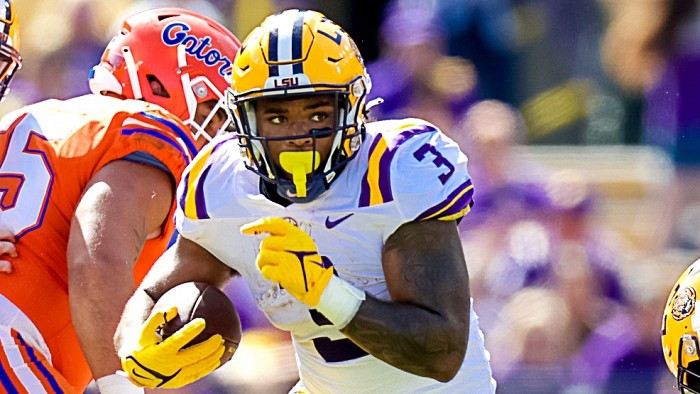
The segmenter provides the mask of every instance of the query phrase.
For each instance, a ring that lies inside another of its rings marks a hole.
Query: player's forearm
[[[109,375],[120,369],[120,362],[113,345],[113,337],[124,305],[134,289],[133,278],[130,269],[123,272],[117,272],[111,269],[96,269],[97,263],[93,263],[89,270],[85,264],[85,269],[76,268],[72,270],[70,278],[70,301],[72,318],[79,341],[95,378]]]
[[[115,331],[126,302],[134,291],[133,268],[143,249],[148,235],[160,228],[167,217],[172,195],[172,181],[165,172],[151,167],[122,160],[117,160],[105,166],[94,175],[81,198],[72,221],[67,255],[70,283],[70,293],[72,317],[84,353],[95,377],[112,374],[119,369],[121,364],[113,345]]]
[[[69,291],[72,320],[82,349],[95,378],[109,375],[120,369],[120,362],[113,345],[113,336],[125,304],[135,289],[133,275],[133,267],[139,256],[146,240],[147,229],[143,219],[139,220],[140,210],[132,204],[131,211],[125,213],[125,207],[115,204],[118,200],[113,188],[102,182],[93,184],[85,193],[79,204],[72,222],[67,252],[67,258],[69,273]]]
[[[465,356],[469,330],[470,297],[468,273],[455,222],[422,221],[404,224],[387,240],[382,254],[384,270],[391,301],[384,302],[372,297],[366,298],[351,321],[342,331],[359,346],[378,358],[400,369],[417,375],[430,377],[442,381],[448,381],[457,373]]]
[[[113,344],[112,351],[118,351],[125,342],[134,340],[140,333],[142,324],[147,318],[156,302],[140,287],[136,291],[127,302],[113,338],[110,338],[110,344]]]
[[[435,379],[441,381],[448,381],[457,373],[465,356],[469,327],[468,316],[463,320],[455,321],[428,310],[416,306],[389,302],[384,302],[368,296],[350,323],[341,331],[356,344],[372,355],[395,367],[410,373]]]
[[[223,289],[235,272],[199,245],[182,237],[178,237],[176,243],[159,257],[158,261],[153,265],[139,287],[127,302],[122,315],[114,337],[114,345],[117,351],[126,343],[136,341],[142,330],[142,325],[148,318],[156,302],[164,293],[178,284],[189,282],[206,282]]]

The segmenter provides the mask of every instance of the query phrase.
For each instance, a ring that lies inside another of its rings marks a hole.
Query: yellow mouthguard
[[[289,151],[287,152],[281,152],[279,158],[281,167],[286,171],[292,174],[294,185],[295,183],[297,197],[306,197],[306,183],[307,175],[319,167],[320,160],[320,156],[318,152],[314,151]]]

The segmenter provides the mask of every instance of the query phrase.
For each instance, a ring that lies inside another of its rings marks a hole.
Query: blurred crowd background
[[[88,92],[87,72],[97,61],[122,16],[147,8],[168,5],[190,8],[220,20],[242,39],[265,16],[283,7],[317,8],[344,27],[357,41],[375,85],[370,98],[382,97],[385,102],[372,112],[376,118],[417,116],[435,123],[467,152],[475,189],[475,207],[460,226],[473,294],[500,393],[672,393],[674,380],[664,364],[658,333],[667,293],[683,269],[697,258],[700,240],[700,13],[696,0],[337,0],[331,1],[217,0],[18,0],[24,65],[14,81],[9,99],[0,104],[0,115],[19,106],[46,98],[66,98]],[[241,282],[235,280],[227,290],[238,306],[245,331],[243,341],[233,360],[209,377],[178,393],[285,393],[297,380],[294,355],[287,335],[270,327]]]

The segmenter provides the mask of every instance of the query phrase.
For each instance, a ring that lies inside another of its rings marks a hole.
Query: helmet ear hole
[[[146,76],[152,93],[156,96],[167,98],[171,97],[170,96],[163,84],[158,80],[158,78],[150,74]]]

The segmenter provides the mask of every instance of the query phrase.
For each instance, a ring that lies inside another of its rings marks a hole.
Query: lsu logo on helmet
[[[678,291],[674,298],[672,302],[671,313],[674,319],[679,321],[685,319],[693,313],[695,307],[696,299],[696,292],[694,288],[690,287],[686,287]]]

